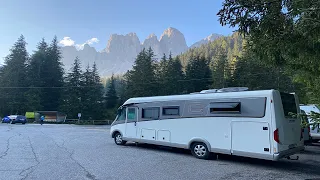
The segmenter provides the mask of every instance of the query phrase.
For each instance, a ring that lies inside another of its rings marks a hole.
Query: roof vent
[[[233,92],[246,91],[250,88],[247,87],[231,87],[227,88],[223,88],[218,90],[217,92]]]
[[[200,94],[200,92],[192,92],[194,93],[189,93],[192,94]]]
[[[203,90],[200,92],[201,94],[208,93],[215,93],[219,90],[217,89],[211,89],[207,90]]]
[[[231,92],[235,92],[246,91],[250,88],[246,87],[228,87],[230,88],[214,89],[203,90],[199,92],[194,92],[189,94],[201,94],[216,93]]]

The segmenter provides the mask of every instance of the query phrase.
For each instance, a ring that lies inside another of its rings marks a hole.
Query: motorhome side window
[[[136,108],[128,108],[127,115],[127,122],[132,122],[136,121]]]
[[[290,117],[290,112],[296,114],[297,114],[297,109],[294,95],[286,93],[280,93],[283,107],[284,113],[284,114],[286,117]]]
[[[159,107],[151,107],[149,108],[142,108],[142,119],[151,119],[156,120],[154,119],[159,119],[160,109]]]
[[[163,115],[166,116],[179,116],[179,107],[177,106],[174,106],[170,107],[163,107],[162,112]]]
[[[210,103],[210,113],[240,113],[241,111],[241,103],[239,102],[212,102],[214,103]]]

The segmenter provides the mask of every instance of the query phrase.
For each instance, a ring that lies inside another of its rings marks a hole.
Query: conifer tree
[[[208,60],[202,57],[197,56],[199,57],[193,58],[191,59],[188,64],[186,68],[186,80],[185,87],[187,92],[189,93],[194,92],[198,92],[202,90],[208,89],[211,83],[211,74],[208,61]]]
[[[44,81],[45,78],[43,76],[44,72],[43,66],[48,57],[48,46],[44,39],[42,39],[39,43],[36,50],[31,57],[27,69],[27,74],[28,86],[30,87],[26,93],[27,102],[27,111],[30,111],[43,110],[43,107],[41,103],[41,99],[43,98],[43,94],[41,93],[45,90],[41,87],[44,87],[45,82]]]
[[[23,35],[21,35],[10,50],[10,54],[5,57],[4,67],[3,65],[1,72],[0,86],[2,87],[0,90],[0,101],[6,102],[4,107],[2,108],[4,113],[2,114],[14,114],[18,113],[20,114],[25,113],[26,108],[25,101],[26,100],[25,95],[27,84],[27,77],[26,79],[27,71],[27,64],[29,56],[26,49],[26,44],[25,39]]]
[[[156,81],[155,70],[155,64],[153,58],[154,54],[151,48],[150,47],[147,51],[144,49],[138,54],[134,64],[133,69],[126,74],[128,94],[129,97],[146,96],[152,96],[158,94],[157,87],[158,89],[158,85]]]
[[[118,99],[115,86],[115,82],[114,75],[112,75],[110,79],[106,93],[105,100],[105,107],[109,109],[109,108],[113,108],[118,105]]]
[[[59,102],[61,95],[61,88],[63,85],[63,69],[61,61],[61,56],[60,49],[58,45],[57,37],[54,37],[48,49],[47,57],[43,63],[43,65],[41,69],[42,86],[46,88],[43,89],[42,96],[42,101],[41,103],[43,107],[43,109],[48,111],[51,110],[57,110],[59,106]]]
[[[78,57],[75,58],[75,59],[72,67],[66,78],[62,101],[62,105],[61,109],[67,114],[69,118],[77,118],[77,114],[82,112],[82,95],[83,89],[82,91],[83,82],[83,78],[80,61]]]

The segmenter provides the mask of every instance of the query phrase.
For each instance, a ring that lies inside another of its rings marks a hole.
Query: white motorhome
[[[270,160],[277,160],[295,154],[304,149],[301,128],[301,120],[292,118],[288,112],[296,113],[300,111],[298,100],[294,94],[281,93],[276,90],[262,90],[260,91],[247,91],[231,92],[219,91],[178,95],[130,98],[119,108],[117,117],[111,126],[110,134],[117,145],[122,145],[129,141],[139,143],[145,143],[189,149],[195,157],[202,159],[207,159],[212,155],[216,155],[217,153],[249,157]]]

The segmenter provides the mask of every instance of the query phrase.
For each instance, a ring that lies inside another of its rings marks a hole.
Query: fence
[[[65,122],[62,123],[69,124],[79,124],[94,125],[109,125],[114,121],[112,120],[83,120],[79,119],[81,120],[75,119],[66,119]]]

